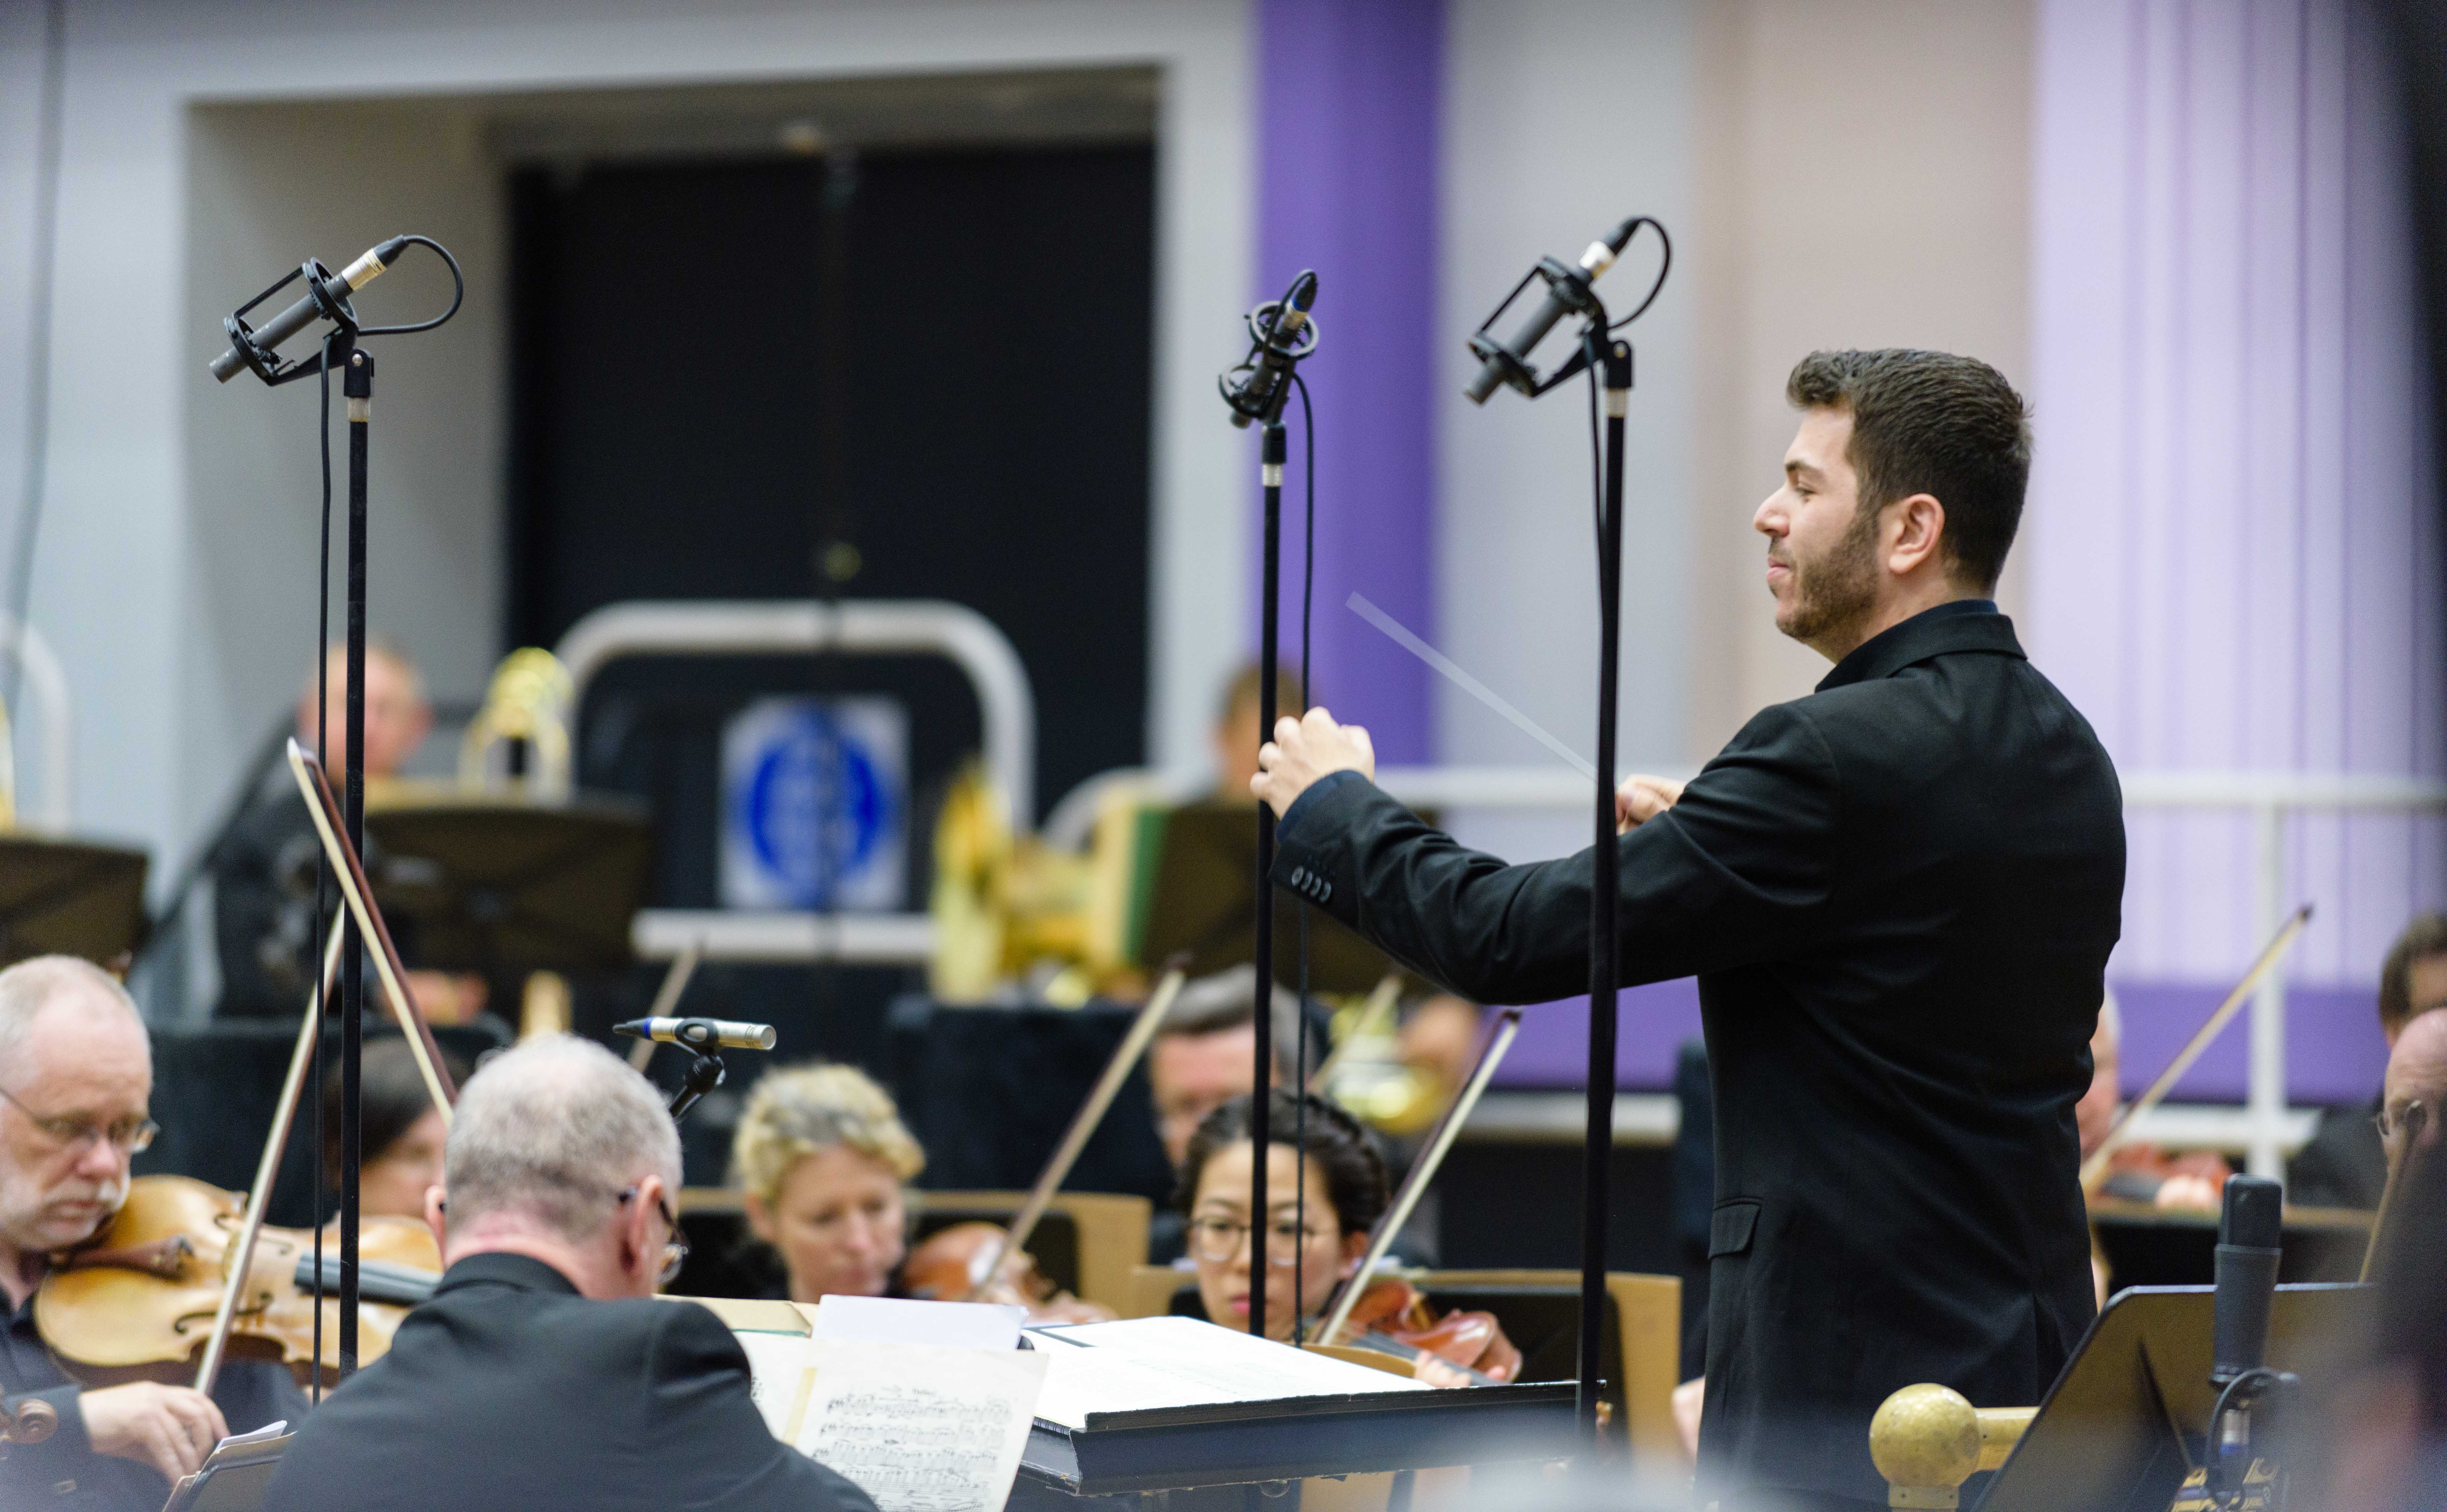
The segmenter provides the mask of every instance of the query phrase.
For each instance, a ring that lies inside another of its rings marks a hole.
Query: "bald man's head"
[[[0,971],[0,1261],[85,1242],[117,1209],[126,1193],[130,1157],[151,1137],[147,1107],[151,1087],[150,1045],[140,1014],[118,981],[85,960],[46,955]]]
[[[2401,1132],[2409,1111],[2418,1102],[2427,1119],[2421,1143],[2437,1142],[2441,1113],[2447,1111],[2447,1010],[2418,1013],[2405,1024],[2389,1057],[2384,1082],[2383,1107],[2390,1130],[2388,1142],[2392,1159],[2404,1139]]]

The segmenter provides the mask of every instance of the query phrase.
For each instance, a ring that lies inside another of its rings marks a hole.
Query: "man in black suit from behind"
[[[706,1308],[652,1295],[676,1256],[673,1200],[681,1176],[677,1131],[651,1085],[620,1060],[594,1043],[561,1035],[525,1043],[489,1062],[465,1086],[447,1142],[444,1182],[426,1200],[447,1267],[432,1297],[405,1319],[389,1351],[334,1391],[298,1431],[267,1488],[267,1512],[521,1512],[565,1507],[598,1512],[692,1507],[732,1512],[876,1512],[863,1490],[775,1440],[752,1401],[747,1360],[729,1330]]]
[[[1620,792],[1622,981],[1698,976],[1716,1112],[1701,1498],[1739,1507],[1884,1506],[1866,1427],[1885,1396],[1915,1381],[1946,1383],[1981,1406],[2038,1403],[2094,1316],[2074,1107],[2091,1079],[2088,1046],[2119,919],[2125,849],[2116,776],[2087,723],[2027,659],[1990,597],[2022,508],[2030,445],[2021,399],[1985,364],[1939,352],[1813,353],[1793,371],[1787,395],[1802,413],[1780,488],[1755,512],[1778,628],[1836,664],[1812,695],[1760,711],[1688,785],[1635,777]],[[1282,815],[1275,879],[1451,990],[1484,1002],[1534,1002],[1585,992],[1593,874],[1591,855],[1518,867],[1459,846],[1375,789],[1366,732],[1318,710],[1280,725],[1252,788]]]

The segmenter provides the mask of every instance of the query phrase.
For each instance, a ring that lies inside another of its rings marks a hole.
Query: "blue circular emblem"
[[[742,800],[742,823],[759,864],[794,907],[827,907],[844,879],[868,860],[887,835],[892,820],[892,794],[864,747],[820,705],[806,705],[777,725],[755,762]]]

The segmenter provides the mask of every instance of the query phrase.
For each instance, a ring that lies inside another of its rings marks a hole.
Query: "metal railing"
[[[2287,818],[2305,813],[2447,812],[2447,784],[2412,778],[2273,771],[2136,771],[2120,775],[2127,809],[2238,811],[2250,816],[2255,849],[2255,936],[2268,938],[2299,900],[2286,896]],[[2252,1174],[2282,1176],[2283,1159],[2308,1137],[2316,1114],[2286,1104],[2286,973],[2271,972],[2253,998],[2250,1015],[2247,1102],[2240,1106],[2191,1105],[2155,1109],[2139,1133],[2164,1143],[2211,1146],[2242,1152]],[[1558,767],[1388,767],[1378,774],[1379,785],[1406,803],[1448,808],[1584,810],[1592,802],[1587,780]]]

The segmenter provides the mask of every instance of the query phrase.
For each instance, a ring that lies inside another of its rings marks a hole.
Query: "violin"
[[[1523,1357],[1489,1312],[1456,1309],[1437,1317],[1425,1296],[1400,1277],[1385,1276],[1371,1279],[1361,1291],[1341,1329],[1327,1342],[1375,1350],[1412,1359],[1415,1365],[1425,1355],[1460,1369],[1471,1385],[1505,1384],[1516,1379]]]
[[[189,1384],[211,1334],[244,1220],[244,1198],[190,1178],[155,1174],[131,1181],[126,1202],[92,1242],[57,1257],[37,1293],[34,1320],[43,1341],[83,1385],[99,1388],[141,1380]],[[230,1353],[285,1362],[304,1386],[319,1371],[326,1385],[336,1381],[338,1357],[337,1222],[325,1232],[322,1354],[315,1356],[313,1234],[263,1225],[257,1233],[227,1338]],[[407,1311],[430,1294],[440,1270],[440,1253],[429,1229],[421,1220],[373,1215],[361,1219],[360,1359],[365,1364],[384,1353]]]
[[[1027,1310],[1029,1323],[1079,1323],[1110,1321],[1116,1315],[1108,1308],[1079,1299],[1056,1286],[1038,1270],[1032,1256],[1010,1245],[1010,1233],[997,1223],[970,1220],[939,1229],[913,1249],[901,1267],[902,1281],[914,1297],[937,1300],[965,1300],[1017,1305]]]

